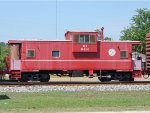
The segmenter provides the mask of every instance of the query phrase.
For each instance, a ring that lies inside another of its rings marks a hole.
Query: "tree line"
[[[142,53],[144,53],[145,55],[146,42],[145,38],[147,33],[150,32],[150,10],[146,9],[148,8],[144,8],[142,9],[138,9],[137,8],[136,13],[131,19],[131,24],[130,22],[129,26],[125,27],[122,31],[121,33],[122,35],[120,38],[120,40],[129,40],[136,41],[140,41],[142,42]],[[141,52],[140,49],[141,48],[134,48],[137,49],[138,52]]]
[[[8,53],[8,44],[3,42],[0,42],[0,69],[5,69],[6,68],[5,59],[5,58]]]

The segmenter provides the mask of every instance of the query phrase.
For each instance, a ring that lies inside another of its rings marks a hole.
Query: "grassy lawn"
[[[9,112],[14,113],[18,112],[25,113],[23,112],[31,113],[29,112],[35,113],[39,112],[48,113],[60,112],[64,111],[68,112],[73,111],[110,111],[135,110],[150,110],[150,96],[149,98],[150,91],[138,91],[126,92],[128,91],[122,92],[105,92],[87,91],[84,91],[80,92],[55,92],[35,93],[0,93],[0,113],[3,112]]]

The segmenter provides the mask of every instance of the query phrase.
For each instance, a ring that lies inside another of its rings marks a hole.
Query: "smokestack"
[[[104,27],[102,27],[101,29],[100,36],[101,34],[100,38],[101,36],[101,41],[104,41],[104,35],[103,30],[104,32]]]

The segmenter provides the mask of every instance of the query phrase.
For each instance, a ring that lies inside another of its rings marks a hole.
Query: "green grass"
[[[0,112],[4,112],[5,110],[8,112],[10,111],[15,113],[16,112],[41,112],[41,111],[49,113],[49,112],[76,111],[110,111],[115,110],[113,111],[132,110],[150,110],[150,99],[149,97],[150,91],[146,91],[118,92],[105,92],[87,91],[85,91],[80,92],[57,92],[37,93],[0,93]]]

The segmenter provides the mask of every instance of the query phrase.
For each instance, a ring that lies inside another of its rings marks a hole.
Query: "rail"
[[[87,82],[83,81],[85,82],[75,81],[76,82],[72,81],[71,82],[69,81],[70,82],[66,81],[53,82],[55,81],[49,82],[22,82],[10,81],[12,82],[8,81],[1,81],[0,84],[1,86],[6,85],[10,85],[8,86],[12,85],[12,86],[16,85],[21,86],[26,85],[24,86],[33,85],[141,85],[139,84],[145,85],[150,84],[150,81],[133,81],[131,82],[125,81],[117,82],[119,81],[104,82]]]

